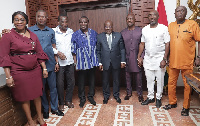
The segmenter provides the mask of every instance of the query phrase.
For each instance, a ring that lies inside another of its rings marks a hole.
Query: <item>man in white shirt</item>
[[[148,91],[147,99],[143,102],[140,104],[145,105],[155,102],[154,95],[154,82],[156,76],[157,84],[156,103],[156,108],[160,108],[162,104],[161,101],[164,83],[164,77],[166,69],[165,67],[167,63],[167,59],[169,51],[169,45],[170,37],[169,35],[167,26],[161,25],[163,24],[158,24],[158,20],[159,16],[158,12],[154,10],[150,12],[148,17],[150,22],[150,24],[146,26],[142,29],[142,33],[141,42],[139,46],[138,61],[138,65],[141,66],[143,62],[143,64],[147,81],[147,85]],[[145,52],[144,61],[141,57],[141,54],[145,48]]]
[[[58,72],[57,73],[57,87],[59,103],[59,108],[60,110],[64,110],[64,104],[70,108],[74,108],[74,106],[72,102],[72,98],[74,86],[75,85],[74,72],[74,62],[73,57],[71,51],[71,40],[73,32],[73,30],[69,28],[68,27],[68,17],[65,15],[60,15],[58,18],[58,24],[59,24],[56,28],[52,29],[55,31],[56,47],[57,49],[58,50],[54,49],[54,54],[57,54],[60,68]],[[65,100],[64,99],[64,91],[65,79],[66,77],[67,85]]]

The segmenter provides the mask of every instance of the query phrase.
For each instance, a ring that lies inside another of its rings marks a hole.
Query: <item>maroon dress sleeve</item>
[[[10,33],[3,35],[3,36],[0,41],[0,67],[11,67],[12,65],[10,57],[11,40],[12,36],[11,37],[11,33]]]
[[[44,62],[49,59],[47,55],[43,50],[39,41],[38,37],[36,35],[36,53],[38,62],[40,63]]]

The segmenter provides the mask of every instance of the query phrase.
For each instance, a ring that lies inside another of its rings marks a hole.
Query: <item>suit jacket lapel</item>
[[[112,39],[111,48],[111,50],[113,46],[116,40],[115,41],[116,37],[114,32],[112,32]]]

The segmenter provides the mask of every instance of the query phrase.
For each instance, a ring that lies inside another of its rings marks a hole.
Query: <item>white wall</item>
[[[168,23],[168,24],[175,21],[176,20],[175,17],[174,12],[175,14],[176,4],[177,0],[164,0],[165,7],[167,15]],[[187,14],[186,19],[188,19],[192,14],[193,13],[188,6],[187,1],[189,0],[180,0],[180,5],[185,6],[187,9]],[[179,77],[177,83],[178,86],[182,86],[184,85],[183,82],[181,74],[179,74]],[[157,7],[159,0],[155,0],[155,8],[157,11]],[[195,0],[192,2],[194,3],[197,1]],[[200,19],[199,16],[198,19]]]
[[[13,28],[12,19],[12,14],[17,11],[22,11],[26,13],[26,11],[25,0],[0,0],[0,18],[1,16],[0,25],[1,23],[0,28],[0,33],[1,33],[3,29],[7,28],[9,29]],[[0,76],[0,85],[3,84],[5,84],[5,77],[2,79]],[[0,66],[0,75],[3,74],[4,74],[4,72],[2,68]]]

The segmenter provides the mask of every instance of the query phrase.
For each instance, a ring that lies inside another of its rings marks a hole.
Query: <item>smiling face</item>
[[[60,17],[58,24],[59,24],[59,28],[63,31],[66,31],[68,26],[68,20],[67,16],[60,16],[59,19]]]
[[[18,15],[14,16],[14,20],[13,21],[14,25],[18,31],[21,31],[25,29],[27,23],[25,18],[20,14],[16,14]]]
[[[86,32],[88,31],[88,26],[89,22],[87,18],[81,18],[79,21],[81,31]]]
[[[157,11],[151,11],[148,16],[149,22],[150,22],[150,26],[155,26],[159,23],[158,22],[159,15]]]
[[[36,21],[38,25],[45,26],[47,21],[47,17],[48,19],[46,12],[40,11],[38,13],[37,11],[36,17]]]
[[[127,25],[129,28],[134,26],[135,24],[135,15],[133,14],[128,14],[126,18],[126,21]]]
[[[175,13],[175,17],[177,21],[177,22],[181,22],[184,21],[187,14],[187,10],[184,6],[180,6],[176,8]]]
[[[113,25],[112,21],[109,21],[109,20],[105,22],[104,25],[104,29],[106,34],[111,34],[113,30]]]

